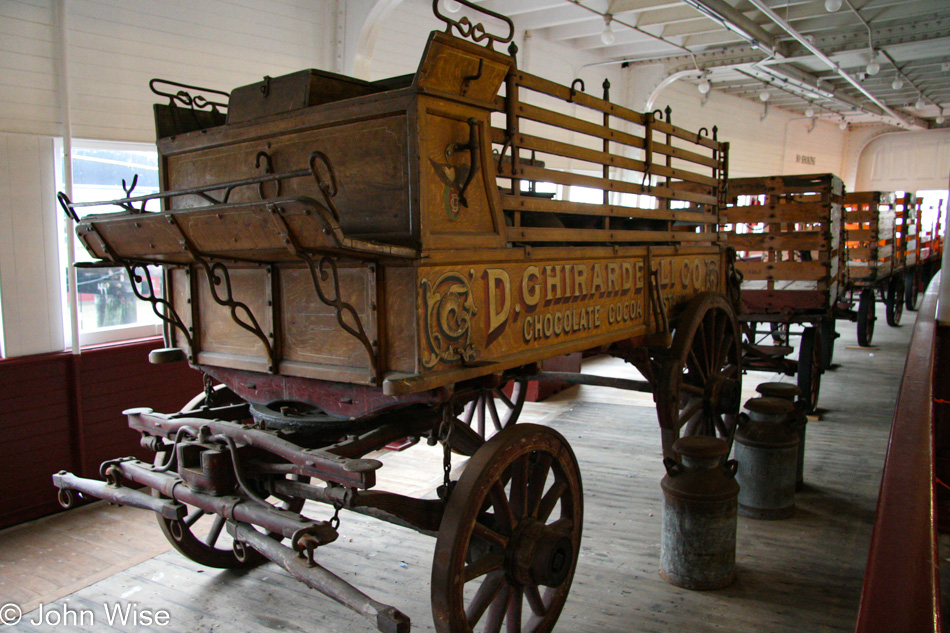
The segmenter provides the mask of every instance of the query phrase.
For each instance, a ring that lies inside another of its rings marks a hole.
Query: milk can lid
[[[698,435],[694,436],[687,436],[677,439],[673,445],[673,450],[682,456],[694,458],[709,458],[722,456],[728,454],[729,450],[729,446],[725,440],[713,436]]]
[[[764,396],[791,399],[801,395],[801,389],[796,385],[792,383],[780,382],[768,382],[759,384],[756,388],[756,391]]]
[[[745,408],[751,412],[769,415],[777,415],[788,414],[794,411],[794,405],[789,401],[785,399],[772,397],[759,397],[748,400],[745,404]]]

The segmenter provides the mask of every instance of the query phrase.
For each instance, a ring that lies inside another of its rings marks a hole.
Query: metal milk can
[[[760,397],[749,400],[745,405],[749,415],[740,415],[735,441],[735,459],[739,463],[736,477],[741,487],[738,512],[743,516],[760,519],[777,519],[788,518],[794,513],[795,505],[794,500],[799,438],[788,422],[795,406],[789,401],[777,398]]]
[[[793,383],[773,382],[766,382],[757,386],[756,391],[766,397],[775,397],[787,400],[793,403],[795,407],[791,424],[799,437],[798,456],[796,471],[796,491],[801,491],[804,486],[803,472],[804,468],[806,429],[808,419],[803,407],[804,403],[798,398],[802,395],[800,388]]]
[[[687,436],[675,441],[673,448],[683,461],[664,460],[667,471],[661,482],[664,498],[661,547],[661,576],[673,585],[696,590],[709,590],[728,586],[735,579],[735,562],[738,484],[735,479],[736,465],[734,461],[723,462],[730,449],[723,439],[706,436]]]

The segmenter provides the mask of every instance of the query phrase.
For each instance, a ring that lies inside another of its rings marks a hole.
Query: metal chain
[[[440,497],[446,502],[455,484],[451,478],[452,464],[451,436],[456,422],[455,413],[455,398],[450,398],[445,404],[443,410],[443,417],[438,429],[438,437],[443,446],[443,484],[440,489]]]
[[[334,513],[333,517],[329,521],[329,525],[335,530],[337,530],[340,524],[339,514],[341,509],[343,508],[343,504],[339,502],[335,502],[333,505],[334,509]]]

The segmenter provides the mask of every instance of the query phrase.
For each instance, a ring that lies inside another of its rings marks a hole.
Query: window
[[[76,271],[78,298],[79,341],[82,346],[157,335],[162,333],[161,322],[148,303],[137,299],[126,270],[122,267],[94,268],[82,267],[81,263],[94,261],[77,239],[75,246]],[[73,141],[73,202],[109,201],[126,197],[123,182],[130,187],[135,182],[131,195],[143,195],[159,191],[157,154],[154,145],[81,141]],[[120,212],[117,206],[78,207],[77,212],[81,218],[87,215]],[[162,272],[160,267],[148,267],[156,294],[162,290]],[[144,279],[138,282],[139,290],[144,290],[149,281]],[[65,240],[61,261],[67,261]],[[152,201],[149,210],[158,210],[159,206]],[[64,296],[68,284],[64,270]],[[63,314],[68,320],[70,312],[67,307]],[[61,191],[63,182],[61,176],[57,181]],[[68,339],[70,328],[67,322],[66,330]],[[74,235],[65,238],[76,239]]]

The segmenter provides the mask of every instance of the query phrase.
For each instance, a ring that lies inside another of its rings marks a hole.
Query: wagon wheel
[[[905,294],[904,281],[903,277],[898,275],[891,278],[888,284],[886,304],[886,319],[889,326],[894,327],[899,326],[902,315],[905,300],[904,296]]]
[[[801,397],[807,413],[813,412],[817,404],[820,387],[820,380],[823,369],[823,356],[822,352],[823,344],[818,327],[806,327],[803,332],[799,349],[799,356],[797,370],[797,383],[801,393]]]
[[[509,632],[544,633],[553,629],[569,592],[578,555],[583,521],[583,499],[579,468],[571,447],[557,431],[532,423],[507,427],[482,446],[470,461],[448,500],[435,548],[431,594],[435,627],[439,633],[482,631],[497,633],[505,623]]]
[[[906,310],[916,311],[919,297],[919,289],[915,272],[908,272],[905,276],[905,295],[904,297]]]
[[[175,549],[188,558],[207,567],[230,569],[254,567],[266,561],[265,557],[252,548],[245,548],[242,559],[237,559],[229,538],[223,538],[226,534],[225,525],[226,519],[222,516],[207,512],[195,507],[184,504],[187,509],[185,518],[180,521],[167,519],[156,513],[157,521],[166,538]],[[212,407],[239,403],[243,401],[224,385],[217,385],[212,396]],[[294,512],[300,512],[305,500],[301,498],[282,498],[270,500],[276,507]],[[185,413],[201,408],[205,401],[205,393],[195,396],[181,411]],[[157,453],[156,458],[156,466],[164,459],[164,453]],[[295,480],[302,481],[306,480],[295,476]],[[177,464],[171,463],[171,469],[175,468]],[[169,459],[176,460],[173,454]],[[220,400],[214,396],[220,394]]]
[[[459,419],[465,424],[473,428],[482,438],[487,439],[509,425],[516,423],[525,402],[527,389],[527,378],[516,378],[500,386],[481,389],[473,399],[467,403]],[[512,392],[510,397],[503,392],[508,385],[512,385]],[[486,420],[490,422],[490,427],[486,424]]]
[[[739,325],[732,308],[722,294],[707,292],[695,296],[679,319],[669,357],[662,370],[656,391],[657,411],[661,428],[664,457],[674,458],[672,444],[682,435],[712,435],[726,440],[731,449],[741,397],[741,342]]]
[[[833,359],[835,341],[839,335],[836,331],[836,324],[834,319],[826,319],[821,322],[820,336],[822,360],[822,369],[825,370],[831,368]]]
[[[875,303],[874,290],[871,288],[864,288],[860,294],[857,321],[857,332],[858,344],[863,347],[867,347],[871,345],[873,338],[875,319]]]

